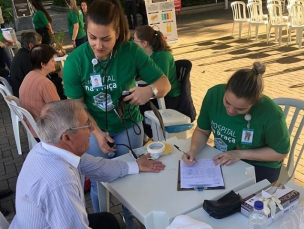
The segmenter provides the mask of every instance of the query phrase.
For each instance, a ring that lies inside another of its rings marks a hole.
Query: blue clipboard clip
[[[191,185],[189,186],[193,187],[194,190],[199,191],[203,191],[209,189],[209,186],[210,188],[211,184],[203,184],[201,185]]]

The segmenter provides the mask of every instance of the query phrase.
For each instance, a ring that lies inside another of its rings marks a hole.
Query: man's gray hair
[[[79,125],[77,116],[80,112],[85,110],[84,104],[76,100],[68,99],[69,100],[54,101],[47,104],[43,107],[37,120],[37,127],[39,136],[41,141],[46,143],[53,144],[59,143],[61,139],[63,133],[70,129]],[[75,132],[78,130],[74,130]]]
[[[39,44],[37,43],[42,41],[42,36],[36,32],[25,32],[21,34],[21,44],[22,48],[26,48],[28,49],[30,48],[29,45],[31,43],[34,45]]]

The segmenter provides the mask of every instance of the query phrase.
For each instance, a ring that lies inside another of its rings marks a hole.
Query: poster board
[[[175,42],[178,40],[177,31],[176,19],[175,10],[174,0],[146,0],[146,9],[148,21],[148,24],[155,30],[160,30],[163,34],[167,42]]]
[[[13,0],[13,7],[15,11],[17,19],[18,18],[31,16],[32,14],[30,10],[29,4],[28,0]]]
[[[18,44],[16,34],[14,29],[12,28],[3,28],[1,29],[4,37],[8,40],[13,41],[13,46],[16,46]]]
[[[180,12],[182,7],[181,2],[181,0],[174,0],[175,10],[175,12]]]

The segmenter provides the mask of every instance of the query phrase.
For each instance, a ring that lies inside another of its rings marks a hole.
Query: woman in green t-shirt
[[[72,43],[74,47],[75,48],[76,48],[87,41],[87,38],[86,33],[84,27],[84,19],[82,11],[77,7],[77,3],[76,0],[66,0],[66,3],[70,9],[67,20],[68,25],[69,33],[72,39]]]
[[[229,165],[240,160],[247,162],[255,167],[256,181],[258,182],[264,179],[268,179],[272,183],[278,179],[282,162],[289,152],[290,142],[289,134],[284,115],[281,108],[275,104],[273,100],[262,94],[264,85],[262,75],[265,71],[265,66],[256,61],[252,69],[242,69],[237,71],[232,75],[227,84],[223,84],[217,85],[209,89],[203,101],[196,128],[193,134],[191,142],[190,151],[182,156],[183,161],[189,166],[195,164],[195,157],[205,145],[212,131],[214,138],[214,144],[217,149],[223,152],[214,157],[213,160],[216,165]]]
[[[140,46],[145,52],[150,57],[169,79],[171,85],[171,89],[168,94],[164,97],[165,103],[167,109],[172,109],[176,110],[180,102],[181,86],[177,79],[175,61],[171,49],[167,43],[164,36],[161,31],[156,31],[151,27],[147,25],[136,27],[134,35],[134,42]],[[144,129],[147,136],[151,138],[152,134],[151,125],[144,125]],[[140,107],[141,113],[144,114],[144,112],[152,109],[148,106],[144,105]],[[158,102],[154,101],[156,106]]]
[[[94,129],[90,138],[90,149],[87,153],[96,156],[100,156],[106,158],[111,158],[110,153],[120,156],[129,152],[128,147],[134,148],[141,147],[143,143],[142,117],[139,111],[139,105],[145,104],[152,97],[158,98],[163,97],[169,92],[171,86],[167,78],[163,73],[138,45],[133,42],[129,41],[130,35],[127,22],[120,4],[119,0],[111,0],[109,1],[95,1],[89,5],[86,17],[87,25],[88,42],[75,49],[68,57],[65,63],[63,73],[63,77],[65,89],[65,93],[68,98],[81,100],[85,104]],[[96,182],[92,180],[91,197],[95,213],[99,211]],[[122,114],[119,115],[120,106],[118,106],[123,91],[131,92],[131,94],[123,98],[123,101],[128,101]],[[135,77],[138,72],[149,85],[145,87],[136,87]],[[125,214],[127,212],[124,207],[124,215],[127,224],[134,220],[131,214]],[[114,142],[115,146],[111,146]]]
[[[42,44],[50,44],[51,42],[51,38],[50,34],[54,34],[54,32],[51,25],[52,21],[52,19],[48,13],[43,6],[40,0],[31,0],[31,3],[34,9],[35,9],[35,13],[33,15],[33,22],[36,32],[40,34],[42,37]]]

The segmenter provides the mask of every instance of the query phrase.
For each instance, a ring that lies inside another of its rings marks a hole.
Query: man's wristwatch
[[[157,96],[158,90],[153,84],[151,84],[147,86],[150,86],[152,90],[153,98],[155,98]]]

